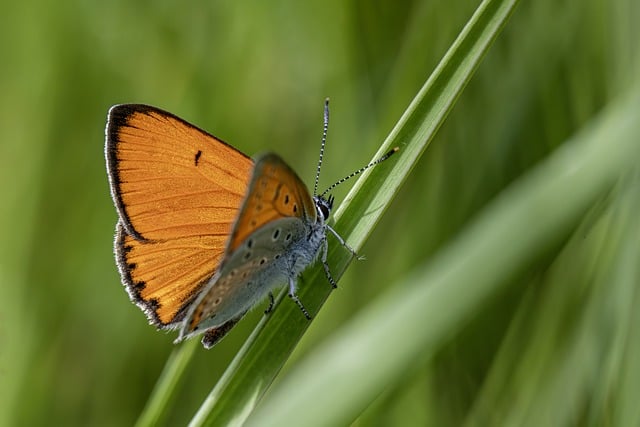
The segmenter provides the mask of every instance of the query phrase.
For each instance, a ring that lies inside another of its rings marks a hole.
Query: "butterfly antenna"
[[[324,107],[324,119],[323,132],[320,150],[319,160],[318,161],[313,193],[314,197],[317,193],[318,184],[321,167],[323,159],[324,151],[326,140],[328,128],[329,118],[329,98],[326,97]]]
[[[320,197],[322,197],[327,193],[339,185],[351,178],[358,175],[368,169],[386,160],[399,150],[399,147],[395,147],[381,157],[365,166],[359,169],[339,180],[329,187],[322,193],[321,192]]]

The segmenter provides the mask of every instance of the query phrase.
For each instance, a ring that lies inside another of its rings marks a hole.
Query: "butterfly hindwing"
[[[157,326],[170,328],[177,327],[184,314],[185,309],[200,289],[211,277],[211,266],[218,264],[224,250],[217,239],[204,236],[199,240],[194,238],[165,240],[161,241],[140,241],[128,234],[121,223],[117,224],[115,249],[121,277],[132,300],[142,308],[151,322]]]
[[[202,291],[202,295],[194,302],[194,306],[188,317],[189,321],[182,333],[191,335],[212,327],[218,327],[236,317],[238,313],[245,312],[262,300],[267,293],[277,286],[284,284],[289,276],[289,269],[285,267],[287,263],[286,254],[291,253],[291,246],[305,237],[306,227],[301,219],[293,217],[279,219],[262,227],[252,234],[245,242],[226,258],[218,274]]]
[[[222,325],[218,327],[207,329],[201,341],[203,345],[206,349],[210,349],[222,339],[242,318],[247,312],[241,314],[235,318],[228,321]]]

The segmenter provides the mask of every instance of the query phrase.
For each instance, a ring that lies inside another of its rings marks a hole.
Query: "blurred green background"
[[[105,116],[109,107],[117,103],[147,103],[171,111],[252,155],[270,149],[280,154],[311,184],[321,136],[323,99],[331,96],[331,118],[321,188],[368,162],[480,2],[471,0],[383,2],[343,1],[204,2],[132,1],[94,2],[5,2],[0,20],[0,174],[2,238],[0,252],[0,425],[131,425],[141,411],[172,347],[174,335],[155,331],[122,289],[111,251],[116,214],[110,198],[103,156]],[[291,363],[311,350],[359,309],[437,251],[500,191],[552,152],[613,98],[629,89],[638,71],[640,6],[636,0],[544,0],[521,3],[450,115],[362,252],[368,260],[352,264],[302,341]],[[550,332],[577,319],[598,273],[600,255],[614,257],[608,232],[585,250],[568,231],[501,294],[492,299],[441,351],[438,357],[411,368],[401,387],[388,390],[359,418],[358,425],[459,425],[474,405],[487,380],[507,376],[523,354],[507,354],[500,348],[515,323],[535,331],[536,322],[547,321]],[[198,350],[168,424],[181,425],[189,420],[260,317],[257,309],[212,351]],[[551,309],[546,304],[554,283],[573,284],[566,301]],[[575,229],[587,236],[613,195]],[[605,414],[608,403],[624,397],[612,386],[598,398]],[[509,393],[495,394],[496,407],[510,407]],[[577,413],[596,411],[585,397]],[[535,378],[524,377],[517,384],[535,389]],[[338,202],[347,193],[348,184],[335,192]],[[624,242],[625,229],[617,230],[615,243]]]

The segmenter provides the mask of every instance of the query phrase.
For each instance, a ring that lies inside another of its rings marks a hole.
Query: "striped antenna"
[[[351,178],[380,163],[386,160],[399,150],[399,147],[395,147],[381,157],[365,166],[339,180],[329,187],[322,193],[318,196],[322,198],[326,193],[327,193],[339,185]]]
[[[323,132],[320,150],[319,160],[318,161],[313,193],[314,197],[317,193],[320,172],[323,159],[324,151],[328,129],[329,119],[329,100],[328,96],[325,100],[324,111],[324,119]]]

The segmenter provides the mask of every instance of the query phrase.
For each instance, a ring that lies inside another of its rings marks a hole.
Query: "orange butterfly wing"
[[[244,204],[234,227],[226,253],[231,253],[239,246],[256,230],[262,226],[277,219],[287,217],[294,217],[305,218],[312,222],[316,221],[317,214],[315,204],[306,187],[297,175],[277,154],[267,153],[257,160]]]
[[[123,281],[131,297],[146,313],[150,320],[159,327],[177,327],[188,304],[219,266],[234,222],[244,198],[253,166],[252,160],[229,145],[171,114],[149,106],[139,105],[117,105],[110,110],[106,133],[106,158],[112,195],[120,217],[115,240],[117,259]]]

